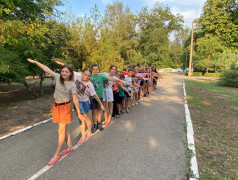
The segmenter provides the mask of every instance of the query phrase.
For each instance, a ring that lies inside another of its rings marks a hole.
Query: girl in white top
[[[87,135],[85,135],[85,122],[79,119],[80,126],[80,130],[82,134],[81,138],[80,139],[77,144],[80,145],[81,145],[86,141],[92,136],[91,125],[91,121],[89,117],[90,105],[90,97],[93,96],[97,101],[100,105],[102,110],[105,110],[104,107],[94,89],[94,87],[90,80],[90,79],[92,72],[90,68],[85,68],[82,73],[83,74],[75,72],[74,73],[74,81],[76,85],[77,89],[77,94],[80,107],[81,113],[85,118],[86,119],[87,131]]]
[[[118,81],[124,84],[129,84],[122,80],[121,80],[115,76],[117,70],[117,66],[113,65],[111,65],[109,74],[108,72],[101,73],[104,75],[110,78],[114,81],[108,81],[108,82],[104,84],[103,95],[103,104],[106,110],[107,106],[108,108],[108,117],[107,115],[107,111],[103,111],[105,119],[105,121],[101,124],[105,125],[109,125],[111,121],[113,108],[113,93],[112,86]]]
[[[54,72],[46,66],[36,61],[30,59],[26,59],[31,63],[35,64],[38,66],[47,73],[48,73],[55,78],[56,82],[55,90],[54,95],[54,104],[52,109],[53,121],[54,123],[58,123],[59,126],[58,131],[58,144],[57,149],[53,157],[49,162],[48,165],[52,165],[59,161],[61,157],[75,150],[72,147],[70,135],[68,129],[67,124],[72,122],[72,107],[70,102],[71,96],[73,97],[73,101],[76,107],[77,112],[78,114],[78,118],[84,120],[85,118],[81,115],[79,105],[77,98],[75,82],[74,84],[73,79],[73,73],[72,66],[67,64],[62,67],[60,73],[60,74]],[[61,154],[61,149],[64,142],[65,141],[67,145],[67,149],[65,149]]]

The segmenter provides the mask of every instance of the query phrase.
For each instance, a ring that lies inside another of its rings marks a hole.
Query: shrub
[[[192,75],[195,76],[202,76],[202,72],[193,72]]]
[[[207,77],[219,77],[220,75],[220,73],[205,73],[204,76]]]
[[[221,76],[221,81],[220,79],[221,84],[228,86],[235,87],[237,87],[238,89],[238,60],[234,61],[230,66],[230,70],[224,70]]]

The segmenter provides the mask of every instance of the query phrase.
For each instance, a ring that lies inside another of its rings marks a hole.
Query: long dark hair
[[[117,66],[115,65],[111,65],[110,67],[110,71],[114,66],[116,69],[117,72]]]
[[[71,74],[69,78],[70,81],[73,81],[74,80],[74,76],[73,67],[71,64],[64,64],[60,70],[60,82],[63,86],[64,84],[64,79],[62,77],[61,72],[63,68],[67,68],[70,72]]]

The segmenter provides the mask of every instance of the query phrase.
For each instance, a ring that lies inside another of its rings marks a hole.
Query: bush
[[[220,73],[205,73],[204,76],[207,77],[219,77],[220,75]]]
[[[192,75],[195,76],[202,76],[202,72],[193,72]]]
[[[224,70],[221,76],[221,81],[220,79],[221,84],[228,86],[235,87],[237,87],[238,89],[238,60],[237,60],[233,62],[230,67],[230,70]]]

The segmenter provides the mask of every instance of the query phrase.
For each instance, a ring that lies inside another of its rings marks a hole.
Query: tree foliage
[[[237,87],[238,89],[238,61],[237,59],[230,65],[230,69],[228,70],[224,70],[221,76],[221,83],[224,85],[228,86]]]
[[[199,30],[203,37],[206,33],[212,34],[220,39],[227,47],[232,48],[238,48],[238,22],[237,20],[238,4],[236,0],[207,0],[203,9],[203,13],[201,17],[198,22]]]

